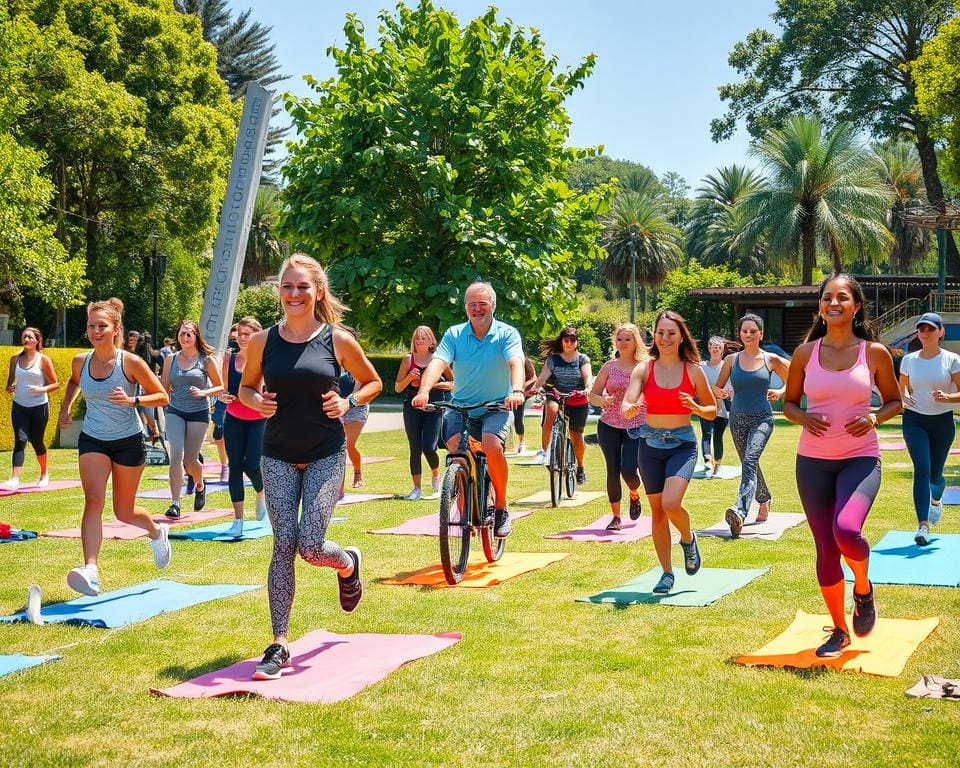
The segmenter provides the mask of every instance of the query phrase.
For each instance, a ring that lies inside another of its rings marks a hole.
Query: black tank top
[[[440,401],[445,401],[448,394],[448,390],[431,389],[428,394],[428,402],[433,403]],[[415,397],[419,390],[419,386],[414,386],[410,383],[404,390],[403,394],[404,400],[409,401]],[[426,367],[418,365],[411,354],[410,368],[408,372],[418,371],[422,374]],[[445,382],[446,378],[442,373],[438,382]]]
[[[339,393],[338,382],[341,371],[333,350],[332,327],[328,324],[310,341],[299,343],[288,342],[281,337],[277,326],[270,327],[263,353],[262,368],[266,391],[276,392],[277,413],[266,421],[263,445],[263,456],[291,463],[309,463],[342,452],[345,446],[343,427],[339,419],[326,417],[322,408],[322,395],[332,390]]]

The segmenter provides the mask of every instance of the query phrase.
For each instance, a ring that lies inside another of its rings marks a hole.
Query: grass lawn
[[[0,625],[0,653],[63,653],[63,660],[0,679],[0,766],[423,766],[843,766],[957,766],[960,761],[960,704],[907,698],[903,693],[925,672],[960,678],[960,589],[877,586],[880,616],[908,618],[939,616],[942,622],[897,678],[738,667],[731,659],[761,646],[788,626],[797,609],[825,614],[816,584],[812,538],[806,525],[794,527],[777,542],[701,539],[704,564],[717,567],[771,567],[766,575],[708,608],[636,606],[625,609],[577,603],[573,599],[624,583],[655,565],[652,543],[609,545],[546,540],[543,535],[584,525],[609,509],[603,497],[580,508],[541,511],[515,523],[509,550],[571,553],[565,560],[490,589],[435,590],[382,585],[377,580],[438,562],[436,538],[366,534],[435,510],[437,502],[382,501],[340,508],[349,520],[331,525],[330,537],[342,545],[357,544],[363,549],[367,595],[357,612],[346,616],[337,607],[335,574],[298,562],[298,589],[290,631],[292,640],[318,627],[337,632],[464,633],[460,644],[407,666],[349,700],[333,705],[300,705],[249,698],[182,700],[151,696],[149,687],[166,687],[260,653],[271,638],[266,589],[168,614],[125,629],[110,631],[62,626]],[[81,561],[79,540],[44,539],[0,547],[0,613],[22,609],[28,584],[42,584],[45,603],[73,598],[63,576]],[[194,583],[265,583],[271,539],[233,544],[174,542],[174,561],[164,576]],[[914,530],[910,470],[906,451],[884,452],[883,489],[864,530],[871,543],[891,529]],[[0,499],[0,520],[40,531],[79,525],[83,493],[76,489]],[[780,419],[762,463],[779,512],[801,512],[793,476],[798,429]],[[400,431],[363,435],[362,451],[397,459],[364,467],[365,492],[408,492],[406,440]],[[157,577],[145,540],[104,542],[100,570],[105,592]],[[714,524],[734,497],[738,481],[694,481],[686,500],[696,528]],[[511,499],[548,488],[544,468],[511,468]],[[58,450],[51,453],[54,479],[77,478],[76,451]],[[587,462],[589,491],[604,489],[600,449],[591,444]],[[960,533],[960,512],[948,507],[939,531]],[[210,494],[208,508],[230,506],[226,493]],[[949,458],[948,482],[958,483],[957,457]],[[26,481],[36,478],[36,465],[28,449]],[[0,453],[1,479],[6,477],[11,454]],[[142,501],[153,512],[163,512],[166,501]],[[527,440],[535,442],[538,428],[529,419]],[[728,462],[736,455],[727,437]]]

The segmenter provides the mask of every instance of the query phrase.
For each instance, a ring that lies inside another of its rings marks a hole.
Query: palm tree
[[[794,260],[801,255],[802,284],[811,284],[818,246],[830,256],[835,270],[842,270],[844,253],[854,251],[862,258],[873,258],[892,244],[892,238],[883,221],[893,196],[888,186],[880,179],[875,156],[858,143],[854,127],[843,122],[825,134],[819,120],[801,116],[789,119],[782,129],[772,130],[751,147],[751,153],[760,160],[767,177],[767,187],[749,194],[743,201],[746,213],[745,237],[749,240],[762,237],[772,253]]]
[[[740,204],[746,196],[763,188],[763,178],[755,171],[739,165],[719,167],[717,175],[707,175],[698,189],[691,216],[686,227],[686,253],[704,264],[731,266],[744,275],[765,271],[768,267],[761,242],[747,242],[743,235],[745,216]]]
[[[618,286],[631,285],[634,256],[636,265],[636,281],[640,287],[641,312],[646,310],[646,288],[658,288],[665,280],[669,271],[679,265],[682,258],[681,244],[682,232],[667,220],[664,196],[625,191],[615,197],[608,211],[601,219],[604,230],[602,242],[608,254],[603,265],[604,275],[610,283]]]
[[[279,195],[281,191],[276,187],[262,183],[257,192],[245,254],[244,269],[244,283],[249,286],[257,284],[276,271],[286,254],[286,245],[276,234],[280,211]]]
[[[895,272],[907,272],[927,255],[932,245],[931,231],[923,228],[905,226],[902,216],[908,207],[927,203],[921,163],[915,145],[902,141],[892,141],[874,145],[873,149],[879,158],[881,177],[894,193],[894,200],[886,215],[886,225],[893,235],[894,243],[889,256],[890,265]]]

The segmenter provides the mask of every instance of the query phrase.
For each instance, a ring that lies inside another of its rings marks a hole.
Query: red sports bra
[[[688,394],[692,397],[696,396],[695,388],[689,376],[686,362],[684,362],[681,382],[678,387],[669,389],[660,387],[657,383],[654,375],[655,367],[655,361],[651,361],[647,379],[643,392],[648,415],[689,415],[692,411],[682,405],[679,396],[682,392]]]

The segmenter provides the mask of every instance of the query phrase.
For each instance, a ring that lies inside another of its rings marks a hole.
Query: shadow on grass
[[[192,667],[181,665],[172,665],[159,670],[159,675],[169,676],[181,682],[185,682],[199,676],[225,668],[237,663],[246,660],[238,655],[225,656],[210,660]]]

